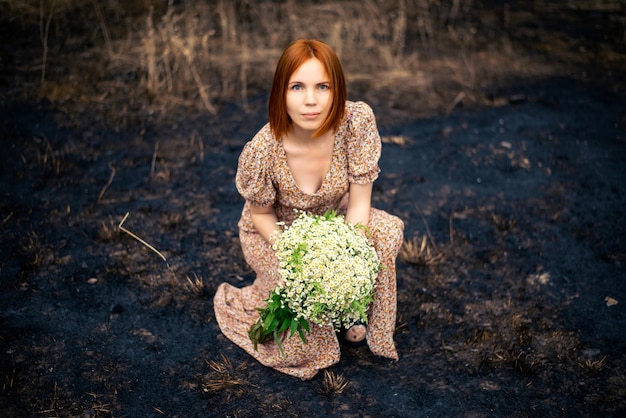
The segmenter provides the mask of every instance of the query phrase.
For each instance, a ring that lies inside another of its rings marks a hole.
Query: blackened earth
[[[251,102],[249,114],[234,106],[215,119],[202,115],[183,115],[176,124],[151,123],[141,129],[113,132],[93,126],[69,127],[65,115],[48,102],[7,102],[0,111],[2,134],[0,309],[0,412],[1,416],[228,417],[284,416],[403,417],[622,416],[626,411],[626,212],[626,110],[623,98],[602,83],[563,77],[507,84],[493,91],[500,106],[457,108],[450,114],[395,123],[382,104],[374,104],[385,142],[372,204],[401,217],[406,224],[405,239],[417,246],[398,260],[398,318],[395,339],[401,360],[395,362],[375,357],[364,347],[343,347],[341,362],[329,370],[349,383],[342,391],[329,387],[323,372],[311,381],[302,381],[262,366],[222,336],[214,319],[212,297],[221,281],[244,287],[254,276],[243,260],[236,229],[242,203],[233,183],[240,148],[264,123],[265,96]],[[424,236],[427,250],[419,254]]]

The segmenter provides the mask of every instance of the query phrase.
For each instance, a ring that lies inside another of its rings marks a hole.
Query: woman
[[[344,334],[348,343],[366,340],[373,354],[397,360],[398,356],[393,341],[396,310],[395,260],[403,239],[403,222],[398,218],[371,207],[372,184],[379,174],[378,160],[381,152],[381,143],[373,112],[366,103],[346,101],[346,88],[342,67],[336,55],[328,45],[316,40],[297,40],[287,47],[278,61],[269,101],[269,122],[245,146],[239,158],[236,185],[245,202],[239,225],[240,239],[245,259],[257,274],[253,285],[238,289],[224,282],[219,286],[214,299],[216,319],[224,335],[265,365],[303,379],[310,379],[320,370],[338,362],[340,357],[337,335],[331,326],[312,325],[305,345],[297,336],[283,339],[282,344],[286,356],[282,356],[273,340],[254,348],[248,336],[249,327],[259,318],[257,307],[261,307],[277,283],[277,261],[270,242],[278,231],[277,221],[283,221],[288,225],[294,220],[294,209],[319,214],[331,209],[345,215],[347,223],[367,225],[371,234],[370,239],[383,266],[377,278],[374,300],[368,312],[368,325],[354,325]]]

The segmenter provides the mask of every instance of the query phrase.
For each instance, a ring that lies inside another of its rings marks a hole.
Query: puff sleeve
[[[372,108],[364,102],[355,102],[350,110],[349,119],[350,126],[347,144],[348,178],[350,183],[362,184],[371,183],[377,179],[380,171],[378,163],[381,155],[382,145],[375,118]]]
[[[242,197],[247,201],[260,206],[266,206],[274,203],[276,198],[276,190],[273,184],[273,167],[275,159],[275,155],[272,138],[274,138],[265,127],[254,138],[245,145],[239,157],[237,171],[235,181],[237,189]]]

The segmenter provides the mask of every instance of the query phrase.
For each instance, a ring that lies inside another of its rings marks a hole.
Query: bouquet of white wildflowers
[[[326,212],[323,216],[301,213],[288,228],[283,229],[273,246],[279,261],[279,272],[281,279],[269,297],[265,308],[258,308],[261,318],[250,328],[249,335],[256,350],[257,344],[267,341],[272,334],[283,356],[279,334],[289,330],[292,337],[297,331],[302,341],[306,343],[305,332],[309,332],[309,322],[316,324],[332,324],[335,329],[346,328],[358,321],[367,322],[367,310],[373,299],[374,284],[380,265],[376,252],[363,234],[359,232],[360,225],[352,226],[345,221],[344,217],[333,212]]]

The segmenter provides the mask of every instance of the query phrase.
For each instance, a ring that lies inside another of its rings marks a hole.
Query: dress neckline
[[[309,193],[302,190],[295,180],[293,173],[290,168],[287,159],[286,151],[285,150],[282,136],[278,141],[278,144],[280,159],[288,175],[288,179],[292,186],[304,195],[314,197],[319,196],[327,184],[336,160],[336,155],[338,148],[337,131],[333,135],[333,149],[331,155],[331,159],[329,167],[322,179],[320,186],[317,191],[313,193]]]

